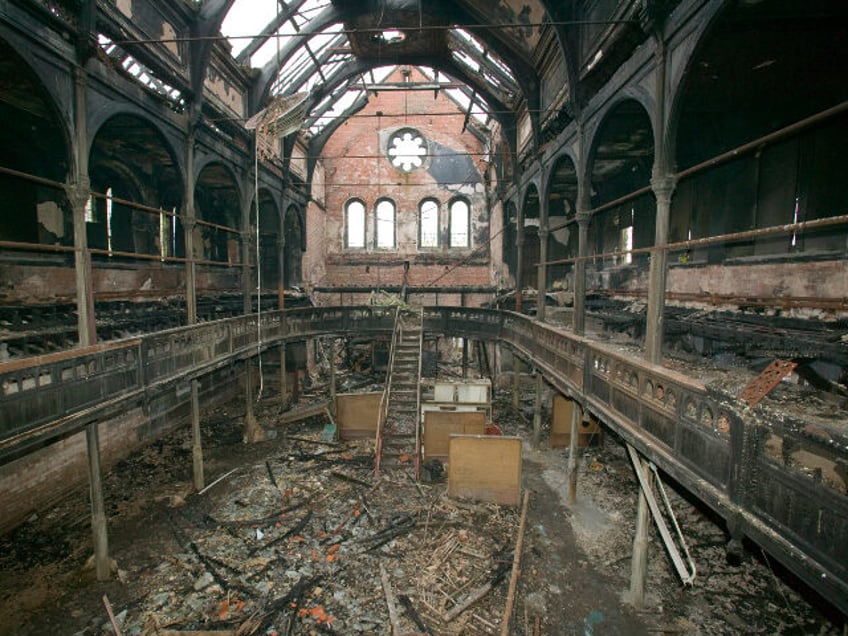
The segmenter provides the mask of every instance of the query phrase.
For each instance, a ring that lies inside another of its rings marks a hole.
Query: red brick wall
[[[308,251],[305,259],[307,286],[399,286],[403,283],[404,261],[410,262],[408,281],[410,286],[491,286],[494,278],[489,246],[489,214],[483,176],[485,172],[484,145],[471,133],[462,131],[465,115],[453,101],[440,92],[435,97],[432,91],[384,91],[371,97],[368,105],[354,117],[343,123],[327,142],[322,153],[325,172],[325,211],[314,205],[310,206]],[[423,198],[435,198],[440,204],[441,239],[446,239],[448,224],[448,203],[458,195],[463,196],[471,205],[471,247],[467,249],[450,248],[445,244],[438,248],[418,249],[418,209]],[[437,155],[454,154],[452,159],[432,155],[423,166],[406,173],[393,166],[386,151],[391,135],[397,130],[407,126],[420,131]],[[352,197],[362,199],[367,209],[366,246],[365,250],[349,250],[344,247],[344,204]],[[381,197],[391,198],[397,206],[397,247],[385,250],[375,248],[374,207]],[[339,303],[338,294],[321,294],[321,302]],[[428,80],[413,69],[410,82]],[[398,70],[388,81],[404,81]]]

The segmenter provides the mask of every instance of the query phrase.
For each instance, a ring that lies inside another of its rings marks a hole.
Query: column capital
[[[591,219],[591,215],[588,211],[582,210],[578,210],[575,216],[575,220],[576,220],[579,226],[587,226]]]
[[[651,180],[651,187],[657,199],[661,200],[669,201],[676,187],[677,178],[671,175],[665,174],[653,176]]]
[[[75,210],[84,209],[91,196],[91,186],[88,177],[81,177],[76,183],[69,183],[65,184],[64,188],[66,196],[70,204]]]

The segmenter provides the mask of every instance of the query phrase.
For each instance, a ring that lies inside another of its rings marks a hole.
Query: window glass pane
[[[347,204],[346,213],[346,247],[353,248],[365,248],[365,206],[359,201],[352,201]]]
[[[439,220],[438,205],[434,200],[428,200],[421,203],[420,212],[420,247],[427,248],[438,247]]]
[[[450,207],[450,243],[451,247],[469,247],[469,208],[467,203],[461,200],[457,200],[452,203]]]
[[[382,200],[377,204],[376,213],[377,237],[377,248],[391,248],[395,246],[395,207],[393,202],[386,200]]]

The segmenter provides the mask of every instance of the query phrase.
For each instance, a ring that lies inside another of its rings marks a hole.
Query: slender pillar
[[[585,258],[588,253],[588,229],[590,216],[584,212],[578,212],[577,216],[578,230],[578,260],[574,267],[574,295],[573,330],[576,335],[583,335],[585,331],[585,307],[586,285],[586,263]]]
[[[195,235],[197,227],[194,204],[195,177],[194,160],[194,126],[190,124],[187,136],[186,179],[184,198],[184,213],[182,218],[185,254],[185,279],[186,321],[189,326],[197,324],[196,271]],[[198,492],[205,487],[204,462],[200,424],[199,381],[195,378],[190,381],[192,437],[193,482],[195,488]],[[192,104],[192,109],[197,108]]]
[[[76,293],[76,302],[78,318],[78,340],[79,346],[83,347],[95,344],[97,340],[93,294],[92,271],[91,255],[87,244],[86,223],[85,219],[86,205],[91,195],[87,176],[84,180],[66,188],[66,195],[72,207],[74,234],[74,246]]]
[[[667,276],[667,243],[671,200],[675,184],[673,177],[665,176],[652,179],[652,187],[655,193],[657,206],[655,244],[651,251],[649,278],[645,354],[647,360],[655,364],[662,364],[663,321]]]
[[[568,503],[572,504],[576,502],[577,494],[579,438],[579,428],[582,421],[582,409],[580,404],[575,400],[573,400],[569,445],[569,453],[567,469],[568,497]]]
[[[87,74],[82,66],[76,66],[73,71],[74,83],[74,118],[75,134],[74,139],[75,161],[73,183],[66,188],[66,195],[72,208],[74,235],[75,259],[76,301],[78,320],[78,342],[81,347],[95,344],[97,339],[94,308],[91,257],[88,248],[85,215],[85,209],[91,195],[88,168],[89,157],[88,153],[89,143],[87,132],[86,107]]]
[[[520,361],[514,350],[512,358],[513,364],[513,406],[516,411],[518,411],[520,404]]]
[[[522,206],[518,208],[516,223],[516,256],[517,260],[516,271],[516,286],[515,311],[519,313],[523,312],[523,297],[524,255],[524,220],[523,201]]]
[[[330,410],[335,418],[336,413],[336,363],[335,365],[336,355],[335,338],[330,338],[329,347],[330,386]]]
[[[204,468],[204,459],[202,445],[202,438],[200,426],[199,385],[199,380],[193,379],[190,384],[191,392],[191,411],[192,433],[193,444],[192,448],[193,468],[193,481],[196,491],[200,491],[205,487]]]
[[[245,362],[245,393],[246,407],[244,419],[244,438],[247,443],[252,443],[264,441],[265,437],[264,433],[255,416],[254,411],[253,371],[252,359],[248,358]]]
[[[536,390],[534,406],[533,435],[532,442],[533,448],[538,448],[540,444],[541,436],[542,417],[541,416],[544,379],[541,370],[537,370],[536,377]]]
[[[99,441],[99,422],[90,422],[86,429],[86,437],[90,486],[90,492],[95,569],[97,580],[104,581],[109,579],[111,570],[111,560],[109,556],[107,524],[102,486]]]
[[[284,218],[280,224],[281,231],[279,239],[277,243],[278,251],[278,264],[279,270],[278,293],[278,308],[281,312],[285,310],[285,299],[284,295],[285,283],[285,253]],[[280,400],[281,404],[285,405],[288,398],[288,392],[286,370],[286,345],[284,341],[280,347],[280,370],[279,374],[280,388]],[[285,330],[285,315],[282,319]]]
[[[666,123],[665,112],[666,90],[666,53],[662,30],[657,28],[654,35],[656,41],[655,58],[656,67],[655,76],[656,106],[655,119],[656,123],[654,163],[651,184],[656,200],[656,218],[654,246],[651,251],[649,274],[645,356],[648,361],[658,365],[662,363],[663,320],[665,303],[667,268],[667,250],[670,209],[675,183],[672,173],[668,167],[670,154],[666,142]]]
[[[540,322],[544,322],[546,317],[547,268],[548,252],[548,241],[547,214],[543,214],[543,219],[541,222],[545,224],[540,227],[539,233],[540,247],[540,260],[538,268],[538,288],[536,316]]]
[[[633,555],[631,565],[631,575],[629,595],[629,600],[634,607],[639,608],[644,606],[648,564],[648,552],[651,515],[644,492],[640,487],[639,491],[635,535],[633,545]],[[640,459],[648,484],[652,485],[653,473],[648,469],[646,461]]]
[[[468,374],[468,338],[463,336],[462,347],[462,378],[467,380]]]

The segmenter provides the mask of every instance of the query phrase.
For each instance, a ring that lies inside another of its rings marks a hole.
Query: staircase
[[[397,317],[393,339],[390,363],[382,405],[384,416],[382,426],[378,429],[377,454],[375,472],[400,468],[413,469],[417,475],[418,469],[419,443],[417,434],[419,401],[419,383],[421,368],[422,334],[422,309],[400,310]]]

